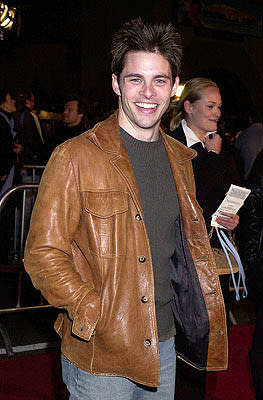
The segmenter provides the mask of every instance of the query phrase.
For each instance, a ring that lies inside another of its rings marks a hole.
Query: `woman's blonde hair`
[[[219,89],[217,84],[213,81],[209,79],[197,77],[187,81],[185,85],[179,100],[176,102],[173,114],[171,119],[170,126],[170,130],[173,131],[179,126],[182,120],[186,118],[186,113],[184,109],[184,102],[187,100],[192,104],[198,100],[200,100],[202,95],[201,92],[204,88],[211,87],[215,87]]]

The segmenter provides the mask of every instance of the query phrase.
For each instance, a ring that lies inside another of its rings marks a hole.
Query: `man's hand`
[[[239,223],[239,216],[236,214],[235,214],[224,212],[225,213],[221,213],[226,217],[220,216],[221,217],[217,217],[216,222],[221,225],[228,229],[227,230],[231,231],[236,228]]]
[[[208,152],[209,151],[213,151],[218,154],[221,152],[222,142],[222,138],[218,134],[214,132],[215,133],[210,134],[207,136],[205,138],[203,142]]]

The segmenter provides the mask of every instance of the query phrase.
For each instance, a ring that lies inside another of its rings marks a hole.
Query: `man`
[[[83,95],[78,93],[70,93],[65,100],[62,124],[58,125],[54,132],[54,137],[51,138],[50,151],[52,152],[56,146],[71,138],[77,136],[86,131],[85,118],[87,112],[86,107],[85,100]]]
[[[16,133],[14,127],[14,123],[13,114],[16,110],[15,101],[10,90],[6,87],[1,87],[0,90],[0,197],[17,182],[19,182],[19,174],[16,169],[22,148],[22,146],[16,142]],[[5,207],[1,214],[0,248],[0,263],[4,264],[8,264],[8,254],[10,246],[10,242],[12,233],[12,224],[14,216],[14,205],[13,203]]]
[[[14,125],[13,113],[16,111],[15,101],[12,96],[9,89],[3,86],[0,90],[0,195],[10,188],[13,184],[14,177],[15,173],[15,165],[22,150],[22,146],[17,143],[16,137],[16,133]]]
[[[51,304],[65,309],[54,326],[62,338],[62,360],[63,378],[73,399],[123,399],[174,399],[174,388],[176,359],[174,339],[176,333],[176,352],[195,367],[203,369],[225,369],[227,365],[227,337],[222,295],[201,211],[196,201],[191,161],[196,153],[162,133],[159,128],[161,118],[177,88],[182,52],[180,37],[172,25],[145,25],[140,18],[124,24],[114,37],[112,47],[112,86],[119,99],[119,110],[105,121],[97,124],[94,128],[58,147],[53,154],[45,170],[32,218],[32,222],[26,248],[25,265],[36,287],[40,289]]]
[[[259,153],[263,148],[263,123],[259,122],[253,123],[245,129],[240,132],[235,141],[234,147],[236,159],[238,164],[244,185],[246,185],[248,179],[252,168],[255,161]]]
[[[24,164],[43,165],[47,163],[47,158],[44,135],[41,126],[40,122],[37,115],[33,112],[35,105],[35,100],[34,95],[30,89],[26,88],[22,88],[17,91],[16,96],[16,110],[15,117],[16,127],[17,133],[21,143],[23,143],[23,160]]]

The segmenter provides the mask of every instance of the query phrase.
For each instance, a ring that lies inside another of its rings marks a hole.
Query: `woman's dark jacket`
[[[229,190],[231,184],[240,185],[241,183],[241,179],[239,174],[231,151],[227,149],[222,144],[222,150],[220,154],[211,151],[209,152],[204,148],[202,147],[201,143],[197,143],[190,147],[197,151],[198,155],[192,161],[193,169],[196,185],[196,196],[199,203],[202,208],[205,221],[208,232],[210,232],[212,215],[217,209],[223,200],[227,191]],[[186,137],[181,124],[176,130],[170,133],[170,135],[187,146]],[[219,248],[221,247],[215,233],[214,233],[211,239],[211,246]]]

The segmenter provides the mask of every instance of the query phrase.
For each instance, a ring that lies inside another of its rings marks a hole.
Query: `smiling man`
[[[113,73],[112,80],[113,90],[120,97],[119,112],[119,123],[122,128],[129,132],[129,134],[138,139],[144,141],[157,141],[159,134],[159,130],[160,120],[170,104],[170,99],[175,93],[179,82],[179,78],[173,79],[170,66],[169,61],[157,52],[150,52],[134,51],[127,54],[124,68],[119,78]]]
[[[45,170],[31,221],[31,226],[26,246],[25,265],[35,286],[40,289],[50,303],[65,310],[58,318],[55,327],[62,340],[62,362],[63,378],[70,393],[70,399],[107,400],[174,400],[176,354],[194,367],[205,370],[223,369],[227,367],[227,337],[222,294],[201,210],[195,199],[195,188],[191,160],[197,153],[160,131],[160,122],[178,85],[182,51],[181,40],[173,25],[145,24],[139,18],[124,24],[114,37],[112,44],[112,86],[119,99],[119,109],[110,117],[85,133],[62,144],[56,148]]]

